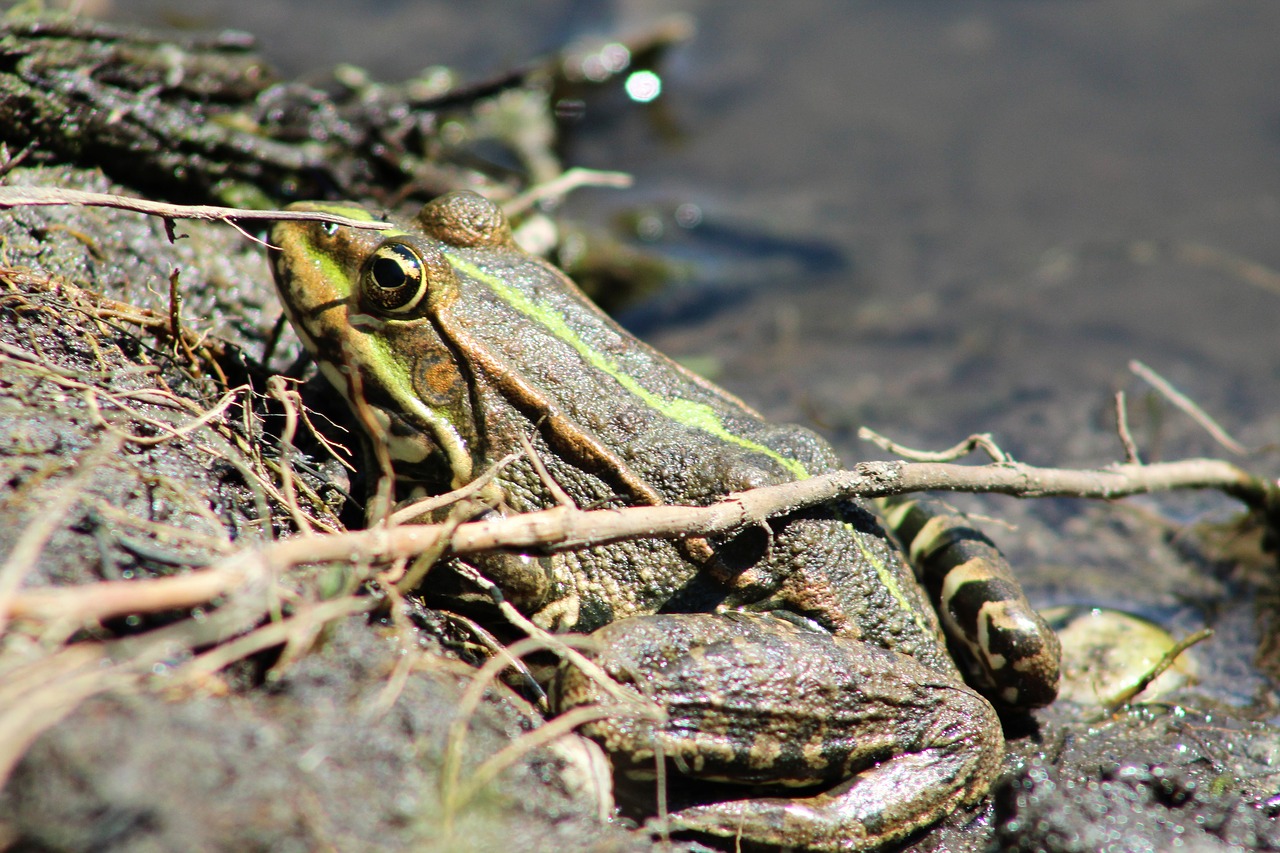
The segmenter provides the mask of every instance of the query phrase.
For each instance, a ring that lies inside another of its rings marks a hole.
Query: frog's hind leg
[[[901,496],[877,502],[885,521],[901,541],[936,608],[952,646],[967,663],[971,682],[991,699],[1007,707],[1024,709],[1045,706],[1056,698],[1059,681],[1060,648],[1057,636],[1024,596],[1010,566],[995,544],[967,517],[931,497]]]
[[[871,851],[901,839],[936,822],[959,807],[972,804],[984,796],[1001,765],[1003,742],[994,710],[977,696],[958,689],[954,698],[946,703],[950,713],[938,715],[920,739],[931,746],[894,756],[821,793],[806,797],[775,797],[746,799],[689,807],[669,816],[668,827],[720,836],[772,841],[791,847],[821,851]]]

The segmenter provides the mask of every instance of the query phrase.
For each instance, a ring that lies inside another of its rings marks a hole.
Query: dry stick
[[[1117,431],[1124,450],[1126,463],[1135,464],[1141,464],[1141,459],[1135,442],[1130,431],[1128,422],[1126,397],[1124,391],[1117,391],[1115,395],[1115,406],[1117,426]]]
[[[451,508],[446,518],[438,525],[440,532],[436,542],[413,557],[413,561],[409,567],[395,583],[396,588],[403,594],[407,594],[418,588],[432,567],[438,563],[448,550],[451,535],[458,527],[475,514],[475,508],[468,503],[459,503]]]
[[[478,709],[485,692],[500,673],[509,666],[505,657],[495,657],[490,659],[477,671],[461,697],[447,735],[445,752],[440,773],[440,798],[443,805],[444,821],[444,830],[447,836],[451,831],[454,816],[459,805],[457,798],[461,773],[462,755],[471,721]],[[512,644],[507,648],[507,654],[516,657],[545,648],[540,641],[530,637]]]
[[[990,433],[974,434],[963,440],[952,447],[941,451],[928,451],[908,448],[867,427],[861,427],[858,431],[859,439],[871,442],[887,452],[914,462],[950,462],[967,455],[976,449],[982,449],[995,463],[1004,463],[1014,461],[996,443]]]
[[[191,547],[206,550],[220,556],[229,552],[232,541],[216,516],[206,508],[202,517],[214,524],[212,528],[224,534],[220,536],[205,533],[189,528],[142,518],[101,498],[93,500],[92,510],[107,518],[120,528],[131,528],[144,535],[155,538],[181,541]],[[177,493],[184,499],[189,496],[185,493]],[[198,512],[202,508],[190,507]],[[170,483],[170,490],[176,492]]]
[[[239,392],[250,389],[246,384],[229,390],[214,408],[208,411],[202,410],[193,402],[167,391],[148,389],[111,393],[66,376],[64,372],[40,363],[31,352],[0,344],[0,351],[18,355],[17,361],[0,353],[0,364],[15,364],[18,368],[36,373],[62,386],[83,392],[91,416],[97,424],[135,444],[152,445],[163,443],[195,431],[204,426],[209,426],[215,436],[234,445],[266,467],[278,470],[278,466],[263,459],[237,434],[220,426],[218,416],[233,404]],[[98,403],[99,394],[137,420],[150,424],[163,432],[158,436],[141,436],[119,429],[107,420]],[[238,461],[234,456],[195,442],[194,447],[237,468],[249,484],[257,483],[261,490],[284,505],[289,503],[285,496],[279,494],[271,482]],[[136,399],[156,405],[187,411],[195,415],[194,419],[180,427],[147,416],[121,402],[127,399]],[[271,517],[265,501],[259,501],[258,510],[260,519]],[[312,525],[331,532],[333,527],[313,518]],[[246,419],[251,411],[251,407],[245,406]],[[307,495],[315,501],[315,496],[308,488]],[[254,494],[256,502],[260,497],[256,488]]]
[[[3,671],[0,681],[0,789],[25,751],[42,732],[55,725],[89,697],[110,689],[131,686],[153,671],[156,665],[192,648],[217,642],[248,627],[259,615],[234,606],[221,608],[203,620],[186,620],[136,636],[100,643],[79,643]]]
[[[4,785],[15,766],[41,733],[64,719],[86,699],[112,686],[123,685],[137,678],[139,674],[127,672],[122,666],[108,666],[106,651],[100,644],[76,644],[40,658],[37,665],[39,685],[27,691],[16,701],[0,701],[0,789]]]
[[[1131,371],[1145,380],[1177,407],[1189,416],[1212,436],[1218,442],[1233,453],[1245,455],[1249,450],[1237,441],[1197,404],[1149,367],[1137,360],[1131,360],[1128,365]]]
[[[313,413],[304,405],[299,405],[299,416],[312,435],[325,449],[331,457],[350,472],[355,473],[357,469],[347,460],[352,454],[346,446],[330,440],[315,426],[311,419],[312,414],[324,417],[333,429],[346,433],[346,429],[321,413]],[[343,453],[337,452],[340,447]]]
[[[540,202],[547,199],[559,199],[576,189],[586,187],[629,188],[634,181],[629,173],[596,170],[580,167],[574,167],[565,171],[555,178],[542,184],[533,187],[502,205],[503,211],[508,217],[513,217],[525,212]]]
[[[1184,638],[1169,649],[1153,667],[1133,684],[1120,693],[1105,708],[1107,714],[1113,714],[1140,694],[1176,662],[1177,658],[1193,646],[1212,637],[1214,633],[1213,629],[1204,628]]]
[[[481,576],[475,568],[461,562],[455,570],[489,594],[500,611],[511,623],[522,631],[531,639],[537,640],[543,648],[549,649],[562,659],[567,660],[598,683],[601,688],[616,700],[625,705],[636,702],[647,704],[644,700],[624,690],[596,663],[576,650],[564,639],[537,625],[504,599],[496,584]]]
[[[241,385],[227,391],[216,405],[180,427],[176,427],[166,422],[146,416],[120,402],[126,395],[111,394],[101,390],[86,386],[83,393],[91,416],[96,424],[132,444],[147,446],[158,445],[190,434],[218,418],[235,403],[241,392],[252,390],[249,385]],[[119,428],[106,419],[97,401],[99,394],[135,418],[160,430],[164,434],[157,436],[141,436]],[[182,399],[172,395],[155,393],[170,403]],[[155,399],[145,401],[155,405],[163,405]]]
[[[49,187],[0,186],[0,207],[76,205],[81,206],[102,206],[173,219],[191,219],[230,222],[234,220],[265,221],[291,220],[332,222],[351,228],[381,230],[393,227],[392,223],[357,219],[314,211],[267,211],[205,205],[178,205],[119,195]]]
[[[447,493],[418,500],[401,507],[389,516],[389,522],[393,525],[405,524],[451,504],[474,496],[495,479],[503,469],[522,456],[522,452],[512,452],[500,459],[474,480],[463,486]]]
[[[572,719],[570,723],[562,723],[558,720],[523,736],[487,760],[476,770],[466,786],[460,784],[462,754],[470,724],[488,687],[509,664],[504,658],[496,657],[486,662],[479,670],[459,701],[455,717],[450,727],[440,781],[446,832],[451,830],[453,818],[460,808],[499,772],[529,750],[546,741],[567,733],[577,725],[619,714],[621,709],[614,707],[605,712],[601,707],[581,709],[581,714],[565,714]],[[665,711],[636,693],[625,691],[616,682],[577,651],[573,650],[575,657],[592,664],[594,672],[590,673],[603,689],[623,702],[627,713],[658,722],[666,719]],[[507,654],[518,658],[532,652],[548,649],[547,636],[543,631],[540,636],[532,636],[509,645]],[[555,637],[550,648],[558,654],[569,648],[567,642],[571,640],[580,644],[590,644],[587,638]]]
[[[173,675],[180,681],[195,682],[212,675],[238,660],[276,646],[303,643],[309,645],[324,624],[356,613],[366,612],[378,605],[377,599],[348,597],[298,607],[293,615],[279,621],[274,621],[241,636],[219,645],[184,664]]]
[[[0,274],[6,282],[28,285],[46,292],[56,289],[70,301],[73,309],[101,325],[106,320],[117,320],[162,334],[169,334],[172,324],[171,319],[152,310],[109,299],[101,294],[80,288],[70,282],[51,275],[37,276],[31,270],[0,269]],[[197,335],[184,329],[181,332],[181,345],[193,362],[195,349],[204,349],[209,356],[204,363],[214,368],[223,387],[230,385],[225,376],[212,358],[212,353],[206,341],[207,334]],[[22,358],[29,358],[29,353],[19,350]],[[83,375],[69,374],[79,378]]]
[[[1280,273],[1256,261],[1203,244],[1191,243],[1179,243],[1174,246],[1174,255],[1180,260],[1203,267],[1218,270],[1234,277],[1250,285],[1280,295]]]
[[[447,554],[464,555],[501,548],[571,550],[640,537],[678,539],[723,533],[762,522],[769,517],[851,496],[880,497],[930,490],[998,493],[1020,497],[1066,496],[1111,499],[1142,493],[1180,489],[1217,489],[1260,511],[1275,512],[1280,505],[1280,489],[1222,460],[1196,459],[1146,465],[1121,465],[1095,470],[1046,469],[1020,464],[969,466],[941,463],[869,462],[844,471],[796,482],[750,490],[707,507],[653,506],[585,511],[562,507],[457,525],[406,525],[284,541],[243,550],[187,575],[150,580],[102,582],[85,586],[18,592],[7,604],[9,616],[45,620],[61,616],[91,622],[128,614],[197,606],[240,585],[245,577],[245,564],[259,564],[280,570],[307,563],[344,560],[359,564],[411,559],[448,541]]]
[[[296,434],[298,421],[298,409],[301,405],[301,398],[299,394],[288,387],[288,381],[282,376],[272,376],[267,382],[268,394],[282,403],[285,413],[285,425],[279,439],[279,458],[280,488],[285,498],[285,504],[299,533],[303,535],[310,535],[314,532],[297,502],[292,463],[294,448],[293,440]]]
[[[169,315],[170,325],[169,334],[174,341],[182,341],[181,307],[182,303],[182,295],[178,286],[180,275],[180,269],[176,267],[171,271],[169,279]]]
[[[557,505],[572,508],[577,508],[575,502],[554,478],[550,474],[528,437],[521,431],[518,435],[520,445],[539,478],[543,486],[551,495]]]
[[[386,606],[396,633],[396,639],[402,650],[377,698],[369,709],[374,717],[382,717],[392,708],[402,693],[416,664],[416,656],[409,650],[417,648],[414,637],[414,629],[405,598],[396,590],[393,584],[378,576],[373,579],[385,599]]]
[[[617,716],[617,709],[598,705],[575,708],[516,738],[505,747],[485,760],[472,771],[468,779],[456,788],[451,806],[459,811],[477,794],[481,792],[497,775],[518,761],[530,751],[569,734],[581,725]]]
[[[376,488],[366,507],[366,519],[371,525],[386,526],[394,502],[395,488],[395,472],[390,450],[390,438],[364,395],[361,370],[344,370],[347,383],[346,398],[352,406],[354,415],[364,428],[380,474],[376,482]],[[349,352],[347,343],[342,343],[342,364],[359,364],[359,359]]]
[[[21,595],[18,591],[25,578],[67,514],[80,498],[100,465],[117,451],[122,443],[118,436],[108,435],[95,447],[78,460],[79,468],[64,482],[57,484],[55,492],[24,530],[3,564],[0,564],[0,636],[2,636],[15,601]]]

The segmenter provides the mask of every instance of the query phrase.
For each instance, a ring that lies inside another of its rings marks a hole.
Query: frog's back
[[[629,334],[585,297],[570,280],[554,268],[513,248],[502,251],[458,251],[451,254],[470,294],[455,306],[459,319],[497,359],[516,365],[531,384],[585,433],[596,437],[656,488],[667,502],[711,501],[733,491],[803,478],[835,469],[838,460],[828,444],[809,430],[793,425],[771,424],[738,398],[694,374]],[[537,335],[529,332],[531,321],[542,327]]]

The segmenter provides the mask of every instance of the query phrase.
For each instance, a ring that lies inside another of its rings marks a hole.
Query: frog
[[[740,783],[743,796],[689,806],[668,814],[663,828],[805,849],[858,851],[882,848],[982,800],[1002,768],[1005,741],[995,703],[1013,709],[1048,704],[1057,690],[1057,644],[1051,630],[1035,614],[994,546],[962,520],[931,514],[919,499],[905,498],[883,509],[904,540],[889,535],[870,506],[852,498],[796,511],[716,537],[613,541],[574,550],[499,554],[471,562],[510,602],[546,631],[590,634],[596,660],[615,680],[665,708],[663,723],[606,712],[581,730],[612,752],[619,776],[652,774],[657,760],[694,779]],[[501,206],[471,191],[454,191],[431,200],[413,217],[366,229],[318,221],[279,221],[270,232],[270,262],[286,315],[322,373],[351,406],[368,445],[390,463],[398,496],[439,494],[484,481],[485,513],[502,517],[571,502],[580,508],[711,504],[737,492],[814,477],[843,467],[831,444],[803,426],[773,424],[741,399],[657,352],[603,313],[554,265],[519,248]],[[581,669],[565,663],[549,693],[559,711],[611,701]],[[378,223],[370,209],[350,203],[298,202],[293,209]],[[987,697],[965,683],[959,659],[965,668]],[[927,567],[918,577],[904,547]]]

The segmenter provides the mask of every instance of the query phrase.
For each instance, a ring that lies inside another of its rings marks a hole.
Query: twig
[[[229,390],[215,406],[179,427],[146,416],[124,405],[121,400],[128,396],[137,396],[137,392],[131,394],[113,394],[87,386],[83,391],[91,416],[98,425],[129,443],[148,446],[161,444],[187,435],[214,421],[233,405],[241,392],[251,390],[249,385],[241,385]],[[101,395],[134,417],[161,430],[163,434],[158,436],[141,436],[121,429],[106,420],[97,402],[97,395]],[[157,405],[183,401],[174,395],[149,389],[145,394],[153,397],[144,401]]]
[[[197,682],[250,655],[282,645],[295,647],[295,651],[282,655],[282,662],[290,662],[297,659],[296,646],[309,646],[323,624],[357,613],[367,612],[377,606],[377,600],[369,597],[345,596],[339,599],[300,606],[292,616],[278,621],[273,621],[244,635],[218,645],[181,666],[173,675],[180,681]],[[280,663],[272,670],[278,671]]]
[[[1233,453],[1245,455],[1249,450],[1233,438],[1211,417],[1193,401],[1149,367],[1137,360],[1130,360],[1129,367],[1132,372],[1145,380],[1177,407],[1189,416],[1212,436],[1219,443]]]
[[[407,594],[418,588],[431,568],[445,555],[449,548],[451,536],[456,529],[474,514],[477,507],[468,502],[456,504],[451,508],[446,518],[439,524],[435,525],[439,530],[439,535],[436,540],[414,556],[412,565],[394,585],[403,594]]]
[[[0,568],[0,635],[3,635],[9,616],[13,612],[16,599],[20,597],[19,588],[41,553],[70,510],[80,498],[103,462],[117,451],[122,441],[116,436],[108,436],[80,459],[78,467],[66,481],[58,484],[55,492],[43,506],[39,506],[33,520],[25,528]]]
[[[575,502],[554,478],[550,474],[529,438],[523,432],[519,432],[518,437],[520,445],[543,485],[551,495],[557,505],[572,508],[576,507]]]
[[[446,740],[445,752],[439,778],[440,793],[444,816],[444,826],[446,834],[451,831],[454,816],[461,805],[458,797],[463,752],[471,721],[479,707],[485,692],[501,672],[509,666],[506,657],[495,657],[489,659],[476,673],[459,700]],[[532,638],[526,638],[510,645],[507,650],[509,655],[517,657],[545,648],[541,642]]]
[[[301,398],[299,394],[288,387],[288,381],[279,375],[270,377],[267,384],[268,394],[278,400],[284,408],[285,416],[285,426],[279,438],[279,459],[280,489],[285,499],[285,504],[294,522],[296,529],[303,535],[311,535],[313,531],[309,522],[297,502],[292,463],[294,448],[293,441],[296,434],[298,421],[298,410],[301,406]]]
[[[586,643],[588,638],[554,637],[539,630],[539,636],[530,636],[509,646],[507,653],[517,657],[548,648],[546,638],[553,640],[552,652],[572,651],[574,665],[589,664],[591,676],[599,681],[601,687],[623,703],[623,708],[611,707],[607,710],[599,707],[580,708],[581,714],[570,713],[521,737],[488,759],[475,770],[465,786],[460,782],[462,757],[469,725],[488,687],[509,664],[504,657],[492,658],[479,670],[459,701],[457,710],[449,731],[445,755],[440,775],[440,785],[446,832],[450,830],[455,814],[498,773],[530,749],[568,733],[576,726],[622,712],[658,722],[665,720],[666,714],[660,707],[636,693],[623,688],[595,664],[567,645],[567,641]]]
[[[1222,271],[1258,288],[1266,290],[1274,294],[1280,294],[1280,273],[1258,262],[1207,245],[1187,242],[1176,244],[1174,248],[1175,257],[1182,261],[1203,267]]]
[[[183,298],[179,287],[180,271],[176,266],[170,273],[169,282],[169,320],[170,324],[169,335],[176,341],[182,341],[181,309]]]
[[[369,524],[386,525],[393,507],[395,490],[395,473],[389,447],[389,437],[364,394],[361,371],[357,370],[344,371],[349,386],[346,390],[346,399],[352,403],[353,413],[364,429],[369,439],[367,444],[374,456],[380,476],[376,480],[376,488],[366,507],[366,518]],[[358,364],[358,358],[348,351],[344,342],[342,364]]]
[[[392,525],[409,523],[445,506],[473,497],[484,489],[503,469],[521,456],[521,452],[512,452],[495,463],[478,477],[466,485],[445,494],[426,498],[404,505],[389,516],[389,521]]]
[[[1125,453],[1125,462],[1131,464],[1141,464],[1141,459],[1129,428],[1127,413],[1126,397],[1123,391],[1117,391],[1115,395],[1115,406],[1117,426],[1117,431]]]
[[[526,211],[542,200],[552,198],[561,198],[577,188],[588,187],[629,188],[633,182],[633,177],[629,173],[604,171],[578,167],[574,167],[565,171],[555,178],[535,186],[503,204],[503,212],[509,216],[515,216]]]
[[[63,617],[92,622],[128,614],[197,606],[242,584],[249,566],[278,570],[309,563],[348,561],[356,565],[412,559],[428,551],[457,556],[500,549],[565,551],[645,536],[673,539],[708,536],[758,524],[770,517],[838,499],[857,496],[878,497],[933,490],[998,493],[1020,497],[1066,496],[1111,499],[1137,494],[1178,489],[1217,489],[1274,518],[1280,503],[1280,488],[1221,460],[1197,459],[1144,465],[1120,465],[1098,470],[1044,469],[1017,463],[976,467],[942,463],[868,462],[855,469],[743,492],[711,506],[652,506],[586,511],[562,507],[453,525],[404,525],[282,541],[242,550],[188,575],[150,580],[106,582],[78,587],[21,591],[7,603],[9,617],[45,620]]]
[[[1176,662],[1177,658],[1190,648],[1212,637],[1215,633],[1212,629],[1204,628],[1186,637],[1171,647],[1151,669],[1134,683],[1118,694],[1107,704],[1106,713],[1113,714],[1140,694]]]
[[[976,449],[982,449],[995,463],[1005,463],[1014,461],[996,444],[990,433],[976,434],[972,435],[950,448],[940,451],[927,451],[908,448],[866,427],[861,427],[858,432],[858,438],[871,442],[887,452],[915,462],[950,462],[969,454]]]
[[[615,707],[595,706],[583,706],[571,710],[518,737],[474,768],[465,782],[456,787],[449,806],[459,811],[501,772],[514,764],[530,751],[567,735],[581,725],[617,716],[619,710]]]
[[[331,222],[348,227],[360,229],[383,230],[392,227],[392,223],[351,218],[318,211],[281,210],[267,211],[205,205],[179,205],[119,195],[50,187],[0,186],[0,209],[23,206],[51,206],[66,205],[107,207],[175,219],[190,219],[231,222],[235,220],[256,221],[279,221],[283,220]]]
[[[21,668],[4,672],[6,689],[0,697],[0,786],[4,785],[15,766],[41,733],[55,725],[75,710],[86,699],[110,687],[123,685],[138,679],[139,674],[119,665],[110,665],[106,649],[103,645],[83,643],[64,648],[34,661],[26,667],[34,678],[24,689],[14,684],[23,673]]]
[[[536,640],[542,648],[548,649],[563,659],[568,661],[594,679],[604,691],[624,705],[639,703],[646,704],[646,700],[624,690],[596,663],[583,655],[566,642],[564,638],[555,635],[535,624],[506,601],[498,587],[469,565],[460,564],[456,570],[489,594],[505,617],[531,639]]]

